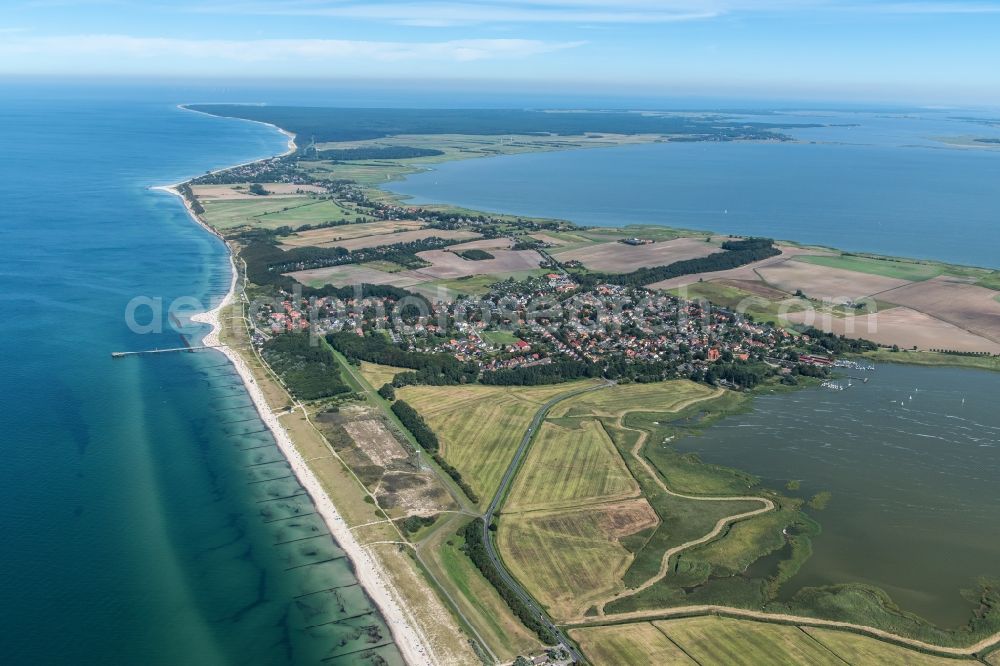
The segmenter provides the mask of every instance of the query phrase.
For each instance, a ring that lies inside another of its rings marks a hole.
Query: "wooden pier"
[[[217,346],[205,345],[199,346],[188,346],[172,348],[134,351],[120,351],[112,352],[111,355],[114,358],[120,358],[135,355],[143,355],[165,353],[195,351],[205,349],[210,349],[217,348]]]

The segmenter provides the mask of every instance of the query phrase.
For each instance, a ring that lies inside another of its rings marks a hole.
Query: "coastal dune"
[[[422,634],[406,612],[397,592],[389,583],[389,577],[379,564],[357,540],[296,448],[287,432],[272,411],[251,370],[237,352],[222,343],[219,336],[221,329],[220,312],[233,301],[238,273],[230,255],[231,287],[222,302],[212,310],[192,316],[190,320],[211,326],[211,331],[204,336],[202,344],[215,348],[227,357],[238,373],[262,421],[271,432],[278,446],[299,481],[309,494],[316,508],[340,546],[348,555],[354,567],[356,576],[367,593],[378,607],[392,633],[397,647],[409,665],[435,664],[429,641]]]
[[[214,309],[191,316],[191,321],[209,325],[211,329],[203,338],[202,344],[217,349],[231,362],[240,377],[259,416],[271,433],[299,482],[308,493],[317,511],[340,546],[346,553],[352,564],[358,581],[378,608],[391,632],[397,648],[407,663],[412,666],[420,666],[441,663],[434,653],[431,643],[407,610],[400,594],[392,585],[388,574],[378,562],[357,540],[270,407],[250,368],[239,354],[221,341],[221,313],[235,298],[238,273],[230,250],[229,255],[230,284],[226,295]],[[224,238],[198,216],[180,190],[181,182],[173,185],[153,187],[152,189],[169,193],[180,198],[191,220],[224,242]],[[267,123],[260,123],[272,127],[288,138],[286,156],[296,149],[293,135],[283,129]],[[200,113],[180,104],[182,110]],[[215,171],[226,171],[233,166]]]

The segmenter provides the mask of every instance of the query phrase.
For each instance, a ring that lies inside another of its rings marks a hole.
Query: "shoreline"
[[[148,188],[178,196],[190,218],[201,227],[225,243],[231,280],[228,291],[221,301],[210,310],[191,316],[190,321],[209,325],[212,329],[202,337],[202,344],[211,346],[226,356],[237,372],[261,420],[271,433],[300,484],[304,487],[337,543],[346,553],[352,565],[355,575],[365,592],[377,607],[392,636],[393,641],[406,663],[414,666],[435,663],[429,642],[409,619],[403,603],[384,570],[356,539],[274,413],[253,376],[252,372],[238,352],[221,342],[221,311],[231,303],[235,297],[238,275],[232,250],[221,234],[201,220],[178,188],[191,179],[168,185]],[[285,130],[276,128],[289,139],[287,155],[296,149],[293,136]],[[252,164],[263,160],[257,159],[242,164]],[[224,171],[234,167],[230,166],[215,171]],[[179,104],[180,109],[191,110]]]

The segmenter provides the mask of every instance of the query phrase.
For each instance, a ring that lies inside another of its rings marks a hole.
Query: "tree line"
[[[553,645],[558,642],[557,638],[546,625],[541,622],[535,614],[505,581],[498,572],[483,542],[484,522],[481,518],[477,518],[468,524],[461,533],[465,541],[464,550],[469,557],[482,574],[493,586],[512,611],[528,629],[533,630],[546,645]]]
[[[460,472],[443,458],[439,452],[439,441],[436,435],[419,413],[403,400],[397,400],[390,405],[393,412],[404,426],[414,437],[420,446],[429,452],[434,461],[447,473],[472,502],[477,504],[480,500],[479,496],[463,478]]]
[[[599,284],[608,284],[635,287],[639,287],[664,280],[685,275],[727,270],[772,257],[780,255],[780,250],[773,246],[773,240],[764,238],[751,238],[751,239],[728,241],[722,244],[723,250],[703,257],[677,261],[667,265],[641,268],[629,273],[615,274],[596,272],[574,271],[574,277],[584,288],[592,288]]]
[[[521,385],[525,386],[560,383],[583,378],[599,377],[604,374],[600,366],[588,362],[566,359],[544,364],[483,372],[480,376],[479,381],[484,384],[507,386]]]

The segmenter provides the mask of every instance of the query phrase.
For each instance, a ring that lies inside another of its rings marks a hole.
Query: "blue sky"
[[[514,2],[450,1],[261,0],[4,0],[0,9],[0,75],[125,76],[232,78],[279,77],[349,80],[431,80],[499,86],[554,86],[581,91],[738,97],[864,100],[954,104],[1000,104],[1000,1],[785,0],[522,0]]]

